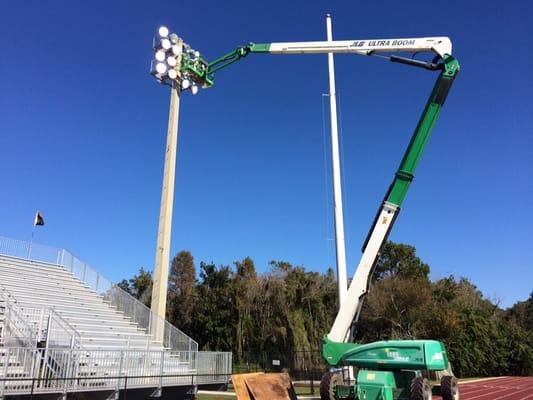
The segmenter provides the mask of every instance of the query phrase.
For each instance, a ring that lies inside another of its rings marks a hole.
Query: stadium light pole
[[[151,312],[159,318],[152,318],[150,325],[150,332],[156,341],[160,341],[164,345],[165,322],[169,269],[172,220],[178,134],[179,111],[181,92],[189,89],[193,95],[198,92],[198,86],[194,80],[189,77],[184,66],[198,66],[199,54],[187,45],[175,34],[170,34],[168,28],[163,26],[159,28],[154,41],[154,57],[151,68],[151,73],[159,83],[170,86],[171,90],[164,169],[155,259],[151,305]]]
[[[336,254],[337,278],[339,307],[343,304],[347,291],[347,274],[344,229],[343,207],[342,196],[339,143],[335,81],[334,57],[332,52],[328,52],[328,59],[329,89],[330,113],[331,135],[331,151],[332,163],[334,210],[335,240]],[[328,12],[326,15],[326,20],[327,42],[333,41],[331,16]]]

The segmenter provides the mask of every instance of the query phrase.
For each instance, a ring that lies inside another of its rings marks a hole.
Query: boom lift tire
[[[458,382],[456,377],[448,375],[441,377],[441,393],[443,400],[459,400],[459,395]]]
[[[335,388],[338,384],[342,383],[342,375],[338,372],[328,372],[323,375],[320,385],[320,400],[336,400],[335,395]]]
[[[428,380],[421,376],[420,376],[413,379],[411,385],[410,400],[432,400],[432,390]]]

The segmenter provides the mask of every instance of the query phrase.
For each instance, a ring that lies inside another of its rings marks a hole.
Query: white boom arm
[[[362,304],[362,297],[367,293],[375,260],[378,256],[378,253],[386,239],[392,223],[399,208],[392,204],[385,203],[382,207],[366,246],[349,288],[345,299],[339,310],[333,325],[328,335],[328,339],[337,342],[344,342],[354,320],[358,317]]]
[[[267,52],[273,54],[309,54],[332,53],[353,53],[361,55],[370,55],[374,53],[407,52],[415,53],[418,52],[432,52],[441,57],[452,54],[452,45],[449,37],[431,37],[429,38],[409,38],[387,39],[371,39],[339,41],[290,42],[278,43],[271,43],[267,45],[252,45],[252,52]],[[258,51],[254,47],[257,46],[269,46]]]

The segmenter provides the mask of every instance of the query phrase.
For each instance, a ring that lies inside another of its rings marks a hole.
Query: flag
[[[43,226],[44,224],[44,219],[41,213],[38,211],[35,216],[34,222],[34,226]]]

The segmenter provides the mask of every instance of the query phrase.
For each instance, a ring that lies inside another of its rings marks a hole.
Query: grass
[[[236,398],[233,396],[225,395],[207,394],[197,394],[197,400],[231,400]],[[312,395],[310,385],[298,384],[299,385],[294,387],[297,395],[309,396]],[[316,384],[314,387],[314,395],[319,395],[319,389]],[[233,388],[230,384],[227,393],[234,394]]]
[[[196,399],[199,400],[228,400],[235,399],[235,397],[225,396],[220,395],[202,394],[197,394]]]

